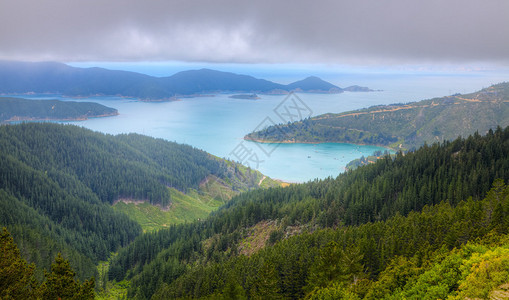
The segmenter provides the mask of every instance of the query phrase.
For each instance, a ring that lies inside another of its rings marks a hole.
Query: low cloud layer
[[[1,0],[0,5],[0,59],[25,60],[92,61],[148,61],[167,60],[256,63],[350,63],[354,64],[443,63],[485,62],[509,65],[509,0],[426,0],[377,0],[285,1],[185,0],[181,1],[99,0]]]

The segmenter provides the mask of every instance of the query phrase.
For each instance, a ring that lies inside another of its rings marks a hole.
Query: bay
[[[330,176],[334,177],[343,171],[349,161],[385,149],[373,146],[362,146],[347,144],[260,144],[242,140],[246,134],[264,125],[286,121],[276,114],[277,107],[286,100],[287,95],[261,95],[259,100],[235,99],[229,98],[230,94],[220,94],[205,97],[185,98],[180,101],[166,102],[143,102],[132,99],[113,97],[94,97],[83,99],[70,99],[55,95],[32,95],[28,98],[56,99],[78,101],[91,101],[115,108],[120,112],[116,117],[98,118],[75,122],[67,122],[105,133],[114,134],[134,132],[181,143],[189,144],[217,156],[243,162],[271,177],[291,182],[301,182]],[[458,93],[469,93],[503,80],[504,76],[497,74],[476,73],[466,75],[460,74],[443,76],[432,74],[424,76],[420,75],[386,74],[363,76],[359,74],[326,79],[342,87],[352,84],[357,84],[384,91],[356,93],[348,92],[340,94],[295,94],[308,110],[303,113],[313,116],[329,112],[338,113],[382,104],[403,103]]]
[[[82,99],[78,101],[93,101],[119,110],[119,116],[106,118],[97,118],[76,122],[68,122],[94,130],[111,134],[127,133],[134,132],[181,143],[189,144],[219,157],[226,158],[244,163],[268,176],[290,182],[300,182],[337,175],[343,171],[347,163],[352,160],[384,148],[372,146],[360,146],[348,144],[261,144],[242,140],[245,135],[259,127],[265,119],[270,118],[276,123],[280,122],[274,111],[275,107],[284,100],[286,96],[262,96],[256,101],[229,98],[229,94],[222,94],[209,97],[186,98],[181,101],[167,102],[143,102],[135,100],[103,97]],[[322,106],[327,106],[338,101],[339,95],[298,95],[312,109],[323,110]]]

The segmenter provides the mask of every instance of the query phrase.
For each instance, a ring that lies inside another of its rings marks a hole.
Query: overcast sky
[[[374,64],[485,63],[509,66],[509,0],[384,0],[278,1],[254,0],[250,1],[228,0],[221,1],[203,0],[113,0],[0,0],[0,59],[16,60],[95,61],[181,61],[253,63],[320,63],[369,65]]]

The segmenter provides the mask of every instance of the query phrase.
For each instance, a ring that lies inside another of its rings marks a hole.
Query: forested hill
[[[126,245],[142,232],[140,226],[124,214],[115,212],[110,205],[116,201],[145,201],[164,208],[173,209],[172,191],[178,190],[182,193],[199,189],[201,182],[214,180],[221,183],[221,188],[240,191],[258,187],[261,176],[259,172],[247,170],[240,173],[238,164],[225,161],[193,147],[135,134],[110,136],[75,126],[46,123],[25,123],[0,126],[0,227],[5,225],[13,235],[23,254],[31,262],[36,262],[38,266],[47,267],[58,251],[64,251],[82,278],[89,278],[95,271],[95,264],[100,260],[106,260],[111,253]]]
[[[459,136],[467,136],[477,131],[483,134],[499,126],[509,126],[509,83],[500,83],[471,94],[450,96],[411,103],[377,106],[364,109],[336,114],[329,113],[289,124],[284,124],[274,128],[270,127],[264,130],[248,134],[246,139],[264,142],[309,142],[313,143],[334,142],[377,145],[408,149],[416,148],[426,143],[431,143],[454,139]]]
[[[0,123],[4,123],[22,121],[56,120],[60,121],[67,120],[85,120],[89,118],[112,116],[119,115],[117,110],[97,103],[87,102],[60,101],[58,100],[33,100],[17,98],[0,97]]]
[[[229,92],[280,94],[294,91],[320,93],[339,93],[344,90],[317,77],[311,77],[286,85],[245,75],[206,69],[182,71],[167,77],[154,77],[138,73],[97,68],[76,68],[61,63],[47,62],[34,63],[24,62],[0,61],[0,94],[47,93],[54,93],[72,97],[81,96],[105,95],[131,97],[147,100],[166,100],[181,96],[197,95],[210,93]],[[366,88],[350,87],[356,91],[370,91]]]
[[[503,184],[509,180],[509,127],[488,132],[485,136],[475,135],[424,147],[404,155],[400,152],[393,158],[388,156],[374,163],[329,179],[265,190],[258,190],[240,194],[206,220],[191,224],[181,225],[141,236],[117,255],[110,268],[110,280],[131,279],[130,296],[140,299],[194,298],[286,298],[343,299],[421,298],[430,293],[435,293],[432,299],[463,293],[465,297],[475,298],[466,285],[478,277],[468,277],[474,270],[475,257],[485,256],[477,262],[503,255],[503,263],[509,263],[507,232],[509,221],[509,189]],[[509,274],[505,268],[503,280],[480,279],[480,292],[490,292],[506,281]],[[500,255],[488,251],[503,251]],[[444,278],[444,271],[452,274]],[[477,241],[476,245],[465,243]]]

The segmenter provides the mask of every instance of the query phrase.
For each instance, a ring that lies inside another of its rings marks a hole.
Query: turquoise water
[[[119,115],[114,117],[100,118],[71,123],[101,132],[113,134],[134,132],[181,143],[185,143],[204,150],[217,156],[243,162],[271,177],[287,181],[298,182],[338,175],[349,161],[384,149],[379,147],[344,144],[260,144],[243,140],[244,135],[265,124],[283,122],[275,111],[287,96],[277,96],[261,95],[259,100],[231,99],[225,93],[211,97],[185,98],[180,101],[156,103],[139,102],[134,99],[107,97],[96,97],[72,101],[93,101],[118,109]],[[297,94],[304,106],[303,117],[331,112],[342,112],[382,104],[403,103],[452,94],[472,92],[504,80],[496,76],[481,75],[472,76],[392,76],[341,78],[336,79],[346,83],[339,86],[354,84],[367,86],[384,91],[366,93],[318,94]],[[35,95],[30,98],[63,99],[56,95]]]
[[[79,101],[93,101],[118,109],[120,115],[115,117],[92,119],[73,123],[94,130],[112,134],[134,132],[194,146],[220,157],[227,158],[244,163],[271,177],[293,182],[301,182],[317,178],[334,177],[344,170],[345,165],[350,161],[363,155],[368,155],[377,150],[384,150],[383,148],[371,146],[360,146],[345,144],[260,144],[243,140],[244,135],[254,130],[268,117],[278,123],[278,118],[273,110],[286,96],[263,96],[258,101],[233,99],[224,94],[211,97],[190,98],[175,102],[153,103],[140,102],[136,100],[104,98],[80,99]],[[320,107],[330,102],[337,103],[341,100],[340,95],[300,95],[301,100],[309,102],[309,107]]]

